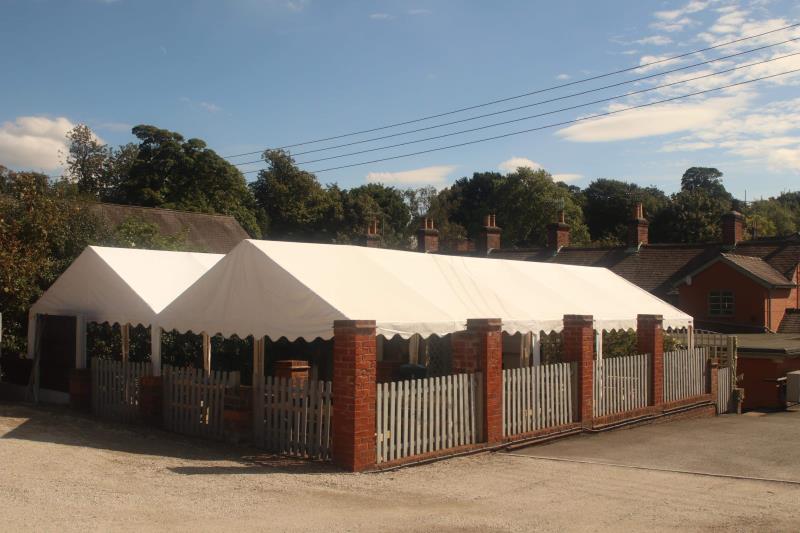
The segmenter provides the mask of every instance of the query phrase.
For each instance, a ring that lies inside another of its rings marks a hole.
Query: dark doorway
[[[41,341],[40,378],[40,388],[64,392],[69,392],[69,374],[71,369],[75,368],[76,317],[64,316],[46,315],[42,323]]]

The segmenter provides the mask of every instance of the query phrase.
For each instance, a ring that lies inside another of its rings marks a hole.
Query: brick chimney
[[[722,216],[722,234],[723,244],[727,246],[736,246],[737,243],[742,241],[744,237],[744,217],[741,213],[734,211],[730,211]]]
[[[487,255],[489,251],[500,248],[500,240],[501,228],[497,227],[494,213],[484,217],[484,225],[479,236],[476,247],[477,251]]]
[[[649,241],[649,234],[648,229],[649,223],[644,217],[642,202],[637,202],[634,207],[633,218],[629,223],[627,244],[631,248],[638,248],[639,245],[647,245]]]
[[[427,217],[423,219],[423,225],[417,232],[417,250],[421,252],[438,252],[439,248],[439,231],[434,226],[434,221]]]
[[[565,221],[565,214],[563,209],[558,211],[558,221],[547,226],[547,247],[557,252],[559,250],[563,247],[569,246],[570,240],[570,226]]]
[[[374,247],[376,248],[380,247],[380,236],[378,232],[378,223],[377,219],[375,219],[369,223],[364,241],[364,245],[367,247]]]

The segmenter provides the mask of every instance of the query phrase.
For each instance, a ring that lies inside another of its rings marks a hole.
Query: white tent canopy
[[[35,314],[79,316],[85,321],[149,325],[153,323],[158,313],[169,303],[224,256],[215,254],[129,249],[89,246],[81,254],[29,310],[28,355],[32,357],[35,334]]]
[[[334,319],[375,319],[379,335],[443,335],[464,329],[468,318],[501,318],[506,333],[561,330],[563,314],[593,315],[597,329],[635,329],[637,314],[662,314],[665,327],[690,327],[693,318],[606,269],[530,262],[438,255],[350,246],[247,240],[236,247],[163,310],[157,317],[158,325],[168,330],[220,333],[230,335],[296,339],[332,338]]]

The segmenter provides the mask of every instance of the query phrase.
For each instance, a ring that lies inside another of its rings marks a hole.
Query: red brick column
[[[591,426],[593,418],[593,390],[594,368],[594,323],[592,315],[564,315],[564,328],[562,332],[562,343],[564,358],[567,362],[577,362],[577,420],[585,427]]]
[[[482,389],[483,403],[483,435],[486,442],[491,444],[501,442],[503,437],[502,402],[502,340],[501,319],[467,319],[467,331],[473,339],[473,344],[477,349],[477,358],[480,370],[483,374],[483,385]]]
[[[335,464],[349,471],[363,471],[376,463],[376,325],[374,320],[336,320],[334,324],[333,392],[332,449],[332,457]]]
[[[650,398],[648,404],[655,406],[663,404],[664,369],[663,334],[663,315],[651,315],[639,314],[637,318],[637,352],[651,354],[650,367]]]

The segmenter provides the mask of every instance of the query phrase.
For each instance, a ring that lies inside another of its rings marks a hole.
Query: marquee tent
[[[34,346],[36,314],[79,316],[85,321],[149,325],[153,323],[158,313],[178,295],[221,259],[223,255],[215,254],[129,249],[89,246],[80,255],[31,308],[28,337],[29,357]]]
[[[693,318],[604,268],[429,254],[352,246],[244,240],[156,316],[158,325],[167,330],[219,333],[229,335],[312,340],[332,338],[334,319],[375,319],[378,333],[386,336],[443,335],[464,329],[468,318],[500,318],[507,333],[561,330],[564,313],[593,315],[597,329],[635,329],[637,314],[658,314],[664,316],[664,327],[681,328],[691,326]]]

